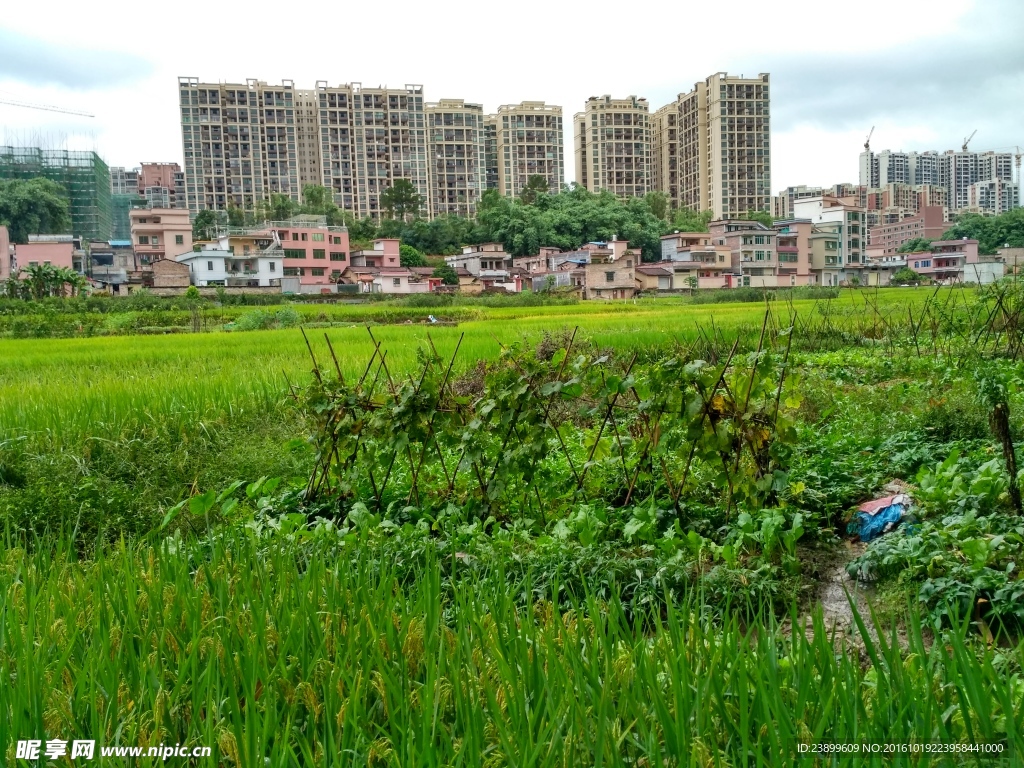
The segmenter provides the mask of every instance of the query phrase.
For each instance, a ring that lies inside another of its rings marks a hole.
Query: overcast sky
[[[735,0],[730,3],[657,2],[638,5],[606,0],[578,3],[531,0],[493,5],[463,0],[444,2],[339,3],[314,0],[292,6],[255,2],[251,11],[241,12],[239,5],[180,0],[147,19],[147,6],[122,0],[86,4],[73,0],[49,0],[42,24],[37,4],[6,2],[0,23],[0,100],[19,100],[93,113],[93,119],[0,105],[0,143],[96,149],[110,165],[136,166],[141,161],[182,160],[176,84],[179,74],[211,81],[294,80],[298,87],[313,87],[316,80],[383,85],[423,84],[426,99],[463,98],[493,111],[500,104],[539,99],[564,107],[567,181],[573,179],[571,117],[590,95],[645,96],[653,111],[716,71],[750,75],[768,71],[772,78],[773,192],[795,184],[827,185],[857,180],[857,158],[870,127],[874,126],[873,149],[944,150],[956,147],[976,128],[971,149],[1004,149],[1024,142],[1024,0],[864,0],[846,5]]]

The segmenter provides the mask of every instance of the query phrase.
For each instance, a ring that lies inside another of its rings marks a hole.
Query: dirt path
[[[874,589],[849,576],[846,567],[849,562],[864,552],[864,543],[844,541],[836,559],[822,581],[816,598],[816,605],[820,606],[825,627],[830,633],[834,631],[837,640],[847,641],[863,649],[864,644],[854,617],[854,607],[867,627],[873,641],[878,640],[871,618],[870,603],[874,596]],[[804,618],[810,624],[810,615]]]
[[[846,567],[849,562],[864,552],[866,546],[859,542],[853,543],[846,541],[822,582],[816,598],[822,610],[825,626],[829,628],[834,626],[848,630],[855,627],[853,611],[854,604],[861,617],[867,619],[870,612],[869,601],[873,595],[873,590],[849,576]]]

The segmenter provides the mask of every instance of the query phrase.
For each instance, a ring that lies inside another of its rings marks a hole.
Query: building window
[[[272,273],[276,272],[276,262],[272,261],[270,262],[269,263],[269,271]]]
[[[610,283],[614,282],[615,278],[615,273],[613,272],[605,272],[606,282]]]
[[[343,252],[330,252],[330,261],[346,261],[346,254]]]
[[[312,268],[312,276],[324,276],[325,272],[325,268]]]
[[[207,265],[207,270],[212,272],[214,268],[213,266],[213,262],[208,260]]]
[[[304,259],[306,255],[305,251],[301,249],[284,249],[284,258],[289,259]]]
[[[313,259],[326,259],[326,254],[324,249],[313,249]]]
[[[159,244],[159,238],[156,236],[152,236],[151,240],[151,244],[155,246]]]
[[[142,245],[148,245],[149,243],[149,236],[141,235],[139,237],[139,244]]]
[[[301,233],[301,240],[303,241],[307,241],[307,233]]]
[[[283,272],[284,276],[300,276],[301,271],[300,268],[292,267],[284,267]]]
[[[183,241],[184,241],[183,235],[176,235],[175,238],[175,245],[183,245]]]
[[[323,242],[325,238],[323,233],[312,233],[312,240],[315,242]]]
[[[333,236],[332,239],[332,244],[339,245],[341,244],[341,237],[339,236]]]
[[[401,285],[401,279],[396,277],[392,279],[392,282],[393,286],[397,286],[396,287]]]
[[[296,233],[292,233],[292,240],[294,241],[298,241],[299,239],[299,235],[296,231]]]

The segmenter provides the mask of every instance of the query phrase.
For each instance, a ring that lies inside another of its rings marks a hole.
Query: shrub
[[[235,330],[245,331],[274,329],[295,327],[301,323],[302,317],[293,307],[285,307],[275,311],[259,309],[241,315],[235,322]]]

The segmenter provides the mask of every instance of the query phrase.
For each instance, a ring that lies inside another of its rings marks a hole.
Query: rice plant
[[[411,578],[400,578],[361,541],[329,536],[313,545],[279,538],[268,544],[241,530],[189,545],[179,540],[114,547],[80,563],[66,550],[7,550],[0,571],[0,742],[13,766],[13,742],[25,738],[93,738],[103,745],[185,744],[213,747],[216,764],[248,766],[370,765],[617,766],[655,765],[770,766],[792,764],[803,744],[979,744],[1012,761],[1024,746],[1024,648],[979,647],[960,630],[929,639],[918,617],[909,614],[905,643],[881,625],[864,653],[833,643],[820,617],[803,631],[784,632],[767,616],[763,626],[748,629],[729,617],[717,624],[703,619],[699,594],[643,621],[629,618],[615,599],[585,598],[565,611],[506,582],[497,563],[492,578],[462,580],[454,592],[444,588],[437,556],[426,554]],[[843,757],[843,765],[939,765],[935,753]]]

